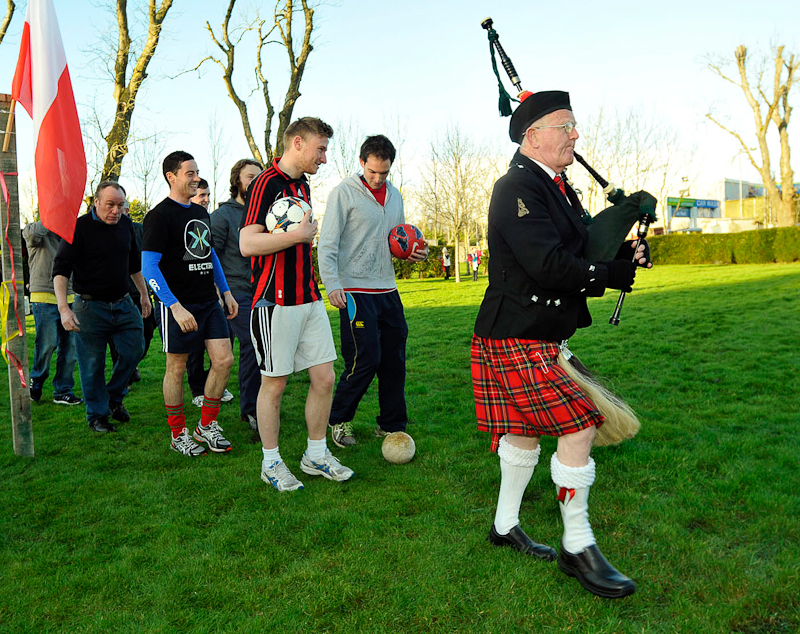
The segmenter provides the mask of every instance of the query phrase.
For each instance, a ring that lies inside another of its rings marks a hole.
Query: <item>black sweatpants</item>
[[[345,368],[339,379],[330,414],[329,423],[333,425],[353,420],[359,402],[377,374],[380,412],[376,421],[383,430],[391,432],[405,430],[408,419],[405,398],[405,358],[408,330],[399,294],[396,290],[388,293],[356,293],[346,292],[347,308],[339,310],[342,354],[345,364]]]

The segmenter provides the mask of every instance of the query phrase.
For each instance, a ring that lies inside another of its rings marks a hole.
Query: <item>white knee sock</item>
[[[524,492],[531,478],[541,451],[540,446],[533,450],[521,449],[510,444],[504,435],[500,440],[498,451],[501,469],[501,483],[494,523],[496,532],[501,535],[507,534],[511,528],[519,524],[519,510]]]
[[[324,459],[327,449],[326,438],[324,437],[320,440],[315,440],[307,439],[307,448],[306,453],[309,459],[319,462]]]
[[[551,460],[551,473],[552,479],[555,484],[564,527],[562,542],[564,549],[568,552],[574,554],[580,553],[583,549],[596,543],[589,520],[588,507],[589,490],[595,479],[595,461],[589,456],[588,464],[582,467],[572,467],[564,465],[558,460],[557,453],[554,453]]]

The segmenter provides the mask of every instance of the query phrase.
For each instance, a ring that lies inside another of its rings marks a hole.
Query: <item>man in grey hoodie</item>
[[[228,323],[233,336],[239,339],[239,366],[238,375],[240,394],[240,409],[241,419],[249,424],[253,431],[257,431],[256,405],[260,382],[260,374],[250,334],[250,315],[254,292],[250,260],[242,256],[239,246],[239,232],[245,215],[245,195],[250,184],[263,170],[261,164],[252,159],[241,159],[234,164],[230,176],[230,188],[231,198],[211,214],[211,224],[213,245],[234,298],[240,307],[236,317]]]
[[[320,233],[318,253],[320,273],[331,305],[339,309],[342,352],[345,368],[337,385],[329,420],[333,442],[342,448],[356,444],[352,423],[358,404],[374,378],[378,376],[380,409],[374,435],[381,438],[393,432],[405,430],[408,419],[405,398],[405,354],[408,329],[396,284],[388,236],[393,227],[405,222],[403,202],[400,192],[386,179],[397,152],[389,139],[382,135],[367,137],[360,150],[361,175],[348,177],[330,193]],[[409,258],[413,263],[427,258],[427,244],[424,251],[418,251]]]

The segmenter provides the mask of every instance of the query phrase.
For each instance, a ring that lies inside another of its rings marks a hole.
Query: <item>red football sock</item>
[[[177,438],[185,427],[184,405],[182,403],[178,405],[165,405],[167,416],[167,420],[173,438]]]
[[[217,419],[220,409],[221,398],[215,399],[211,398],[204,394],[204,399],[201,411],[201,418],[200,422],[201,426],[206,427],[212,422]]]

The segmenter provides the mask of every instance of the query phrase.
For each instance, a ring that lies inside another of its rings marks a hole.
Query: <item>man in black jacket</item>
[[[72,244],[62,240],[53,265],[54,288],[62,324],[66,332],[77,332],[77,350],[79,369],[89,428],[97,432],[115,432],[115,428],[109,421],[110,416],[123,423],[131,419],[122,401],[131,375],[142,357],[144,345],[142,319],[150,314],[151,306],[141,270],[141,260],[132,223],[124,214],[125,198],[124,190],[116,182],[104,181],[98,185],[95,195],[95,207],[77,220]],[[113,342],[118,354],[108,384],[105,379],[106,346]],[[141,296],[141,315],[129,294],[129,278],[133,280]],[[76,297],[71,307],[67,301],[67,284],[71,274]]]
[[[488,540],[496,546],[509,545],[524,553],[548,560],[556,559],[555,549],[534,542],[519,528],[519,506],[540,454],[539,440],[542,435],[557,436],[559,446],[550,463],[565,528],[558,563],[566,574],[576,577],[588,591],[609,598],[625,597],[635,591],[634,582],[614,569],[598,550],[588,518],[588,495],[595,476],[595,464],[589,454],[597,429],[604,419],[595,406],[557,363],[561,342],[567,340],[577,328],[590,326],[591,320],[586,301],[587,296],[600,296],[608,288],[631,291],[636,267],[629,259],[593,263],[583,258],[589,240],[583,210],[573,190],[565,183],[564,169],[573,162],[577,130],[567,92],[549,91],[529,95],[516,110],[510,123],[510,138],[520,145],[507,173],[495,184],[488,214],[489,284],[477,318],[472,345],[472,374],[479,430],[492,432],[492,448],[500,456],[501,482],[496,515]],[[638,251],[640,264],[645,265],[643,245]]]

